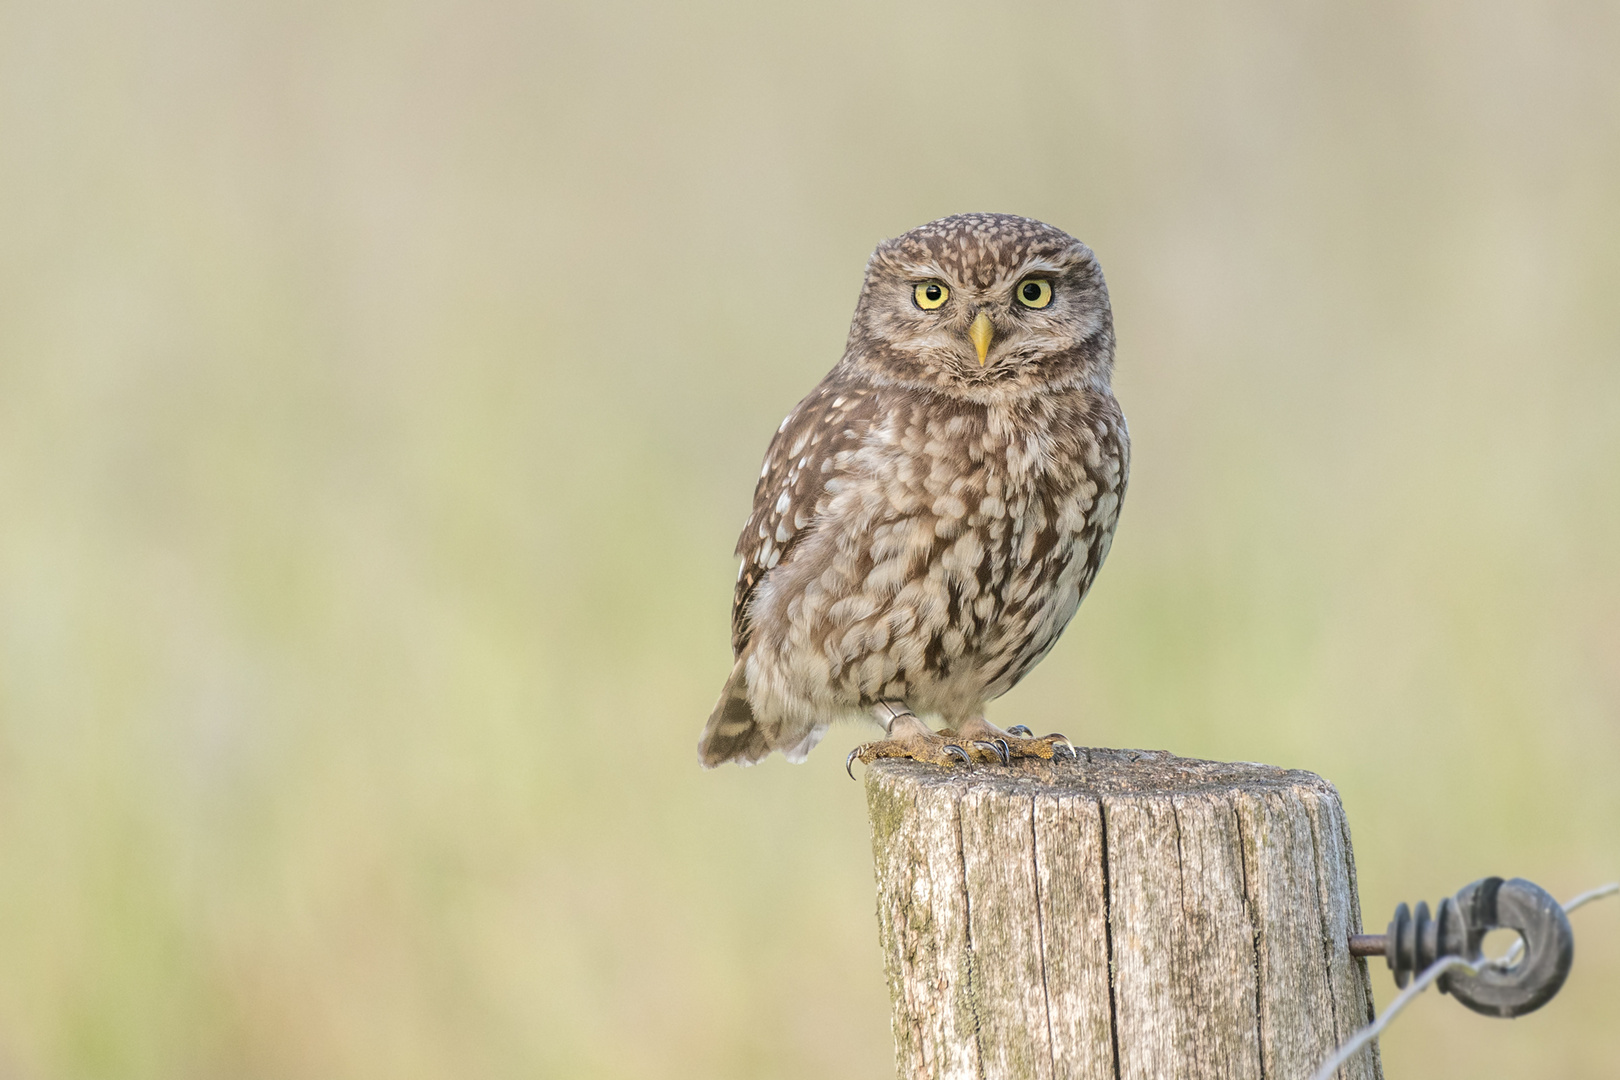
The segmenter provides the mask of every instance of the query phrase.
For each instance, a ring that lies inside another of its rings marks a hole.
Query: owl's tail
[[[767,756],[772,749],[747,700],[746,655],[738,660],[705,727],[698,748],[700,763],[707,769],[734,760],[743,765],[753,764]]]

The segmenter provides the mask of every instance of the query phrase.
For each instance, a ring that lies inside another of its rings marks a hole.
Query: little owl
[[[700,740],[701,764],[753,764],[775,750],[801,762],[836,719],[867,716],[885,726],[888,738],[856,748],[849,761],[901,756],[942,765],[1073,751],[1061,734],[1036,738],[1022,725],[1004,731],[985,720],[984,704],[1004,694],[1049,652],[1088,590],[1110,547],[1129,473],[1129,438],[1124,417],[1110,387],[1115,345],[1107,287],[1093,251],[1062,231],[1031,219],[997,214],[965,214],[937,220],[880,245],[869,261],[843,358],[783,422],[769,447],[736,553],[742,557],[732,613],[733,668]],[[944,719],[937,734],[918,715]]]

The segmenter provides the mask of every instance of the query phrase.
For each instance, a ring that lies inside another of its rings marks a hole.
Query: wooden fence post
[[[1099,1080],[1304,1080],[1344,1039],[1373,1018],[1366,962],[1350,957],[1346,939],[1361,926],[1349,832],[1336,791],[1317,775],[1247,763],[1213,763],[1158,752],[1082,750],[1079,760],[946,769],[893,759],[876,761],[867,773],[881,937],[891,995],[898,1074],[903,1078],[1095,1078]],[[1338,1080],[1382,1080],[1375,1048],[1338,1071]]]

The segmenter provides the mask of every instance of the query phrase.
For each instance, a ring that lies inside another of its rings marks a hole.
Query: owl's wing
[[[732,611],[732,641],[735,655],[740,655],[751,637],[750,603],[760,582],[776,566],[787,559],[797,543],[813,529],[818,508],[825,498],[828,479],[843,469],[871,427],[877,409],[876,392],[871,386],[851,384],[836,369],[787,416],[770,444],[754,496],[752,512],[739,537],[735,554],[742,557]]]

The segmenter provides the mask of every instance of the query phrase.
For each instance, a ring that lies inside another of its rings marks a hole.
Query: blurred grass
[[[1620,12],[1605,3],[1093,6],[353,5],[149,3],[0,6],[0,1077],[885,1076],[891,1059],[862,800],[839,766],[860,732],[837,732],[808,765],[699,774],[692,747],[726,669],[731,550],[769,432],[839,353],[865,256],[878,239],[965,208],[1027,212],[1087,238],[1108,270],[1122,343],[1117,384],[1137,443],[1132,490],[1109,567],[1059,649],[995,714],[1094,742],[1313,768],[1340,784],[1355,831],[1368,921],[1487,873],[1523,874],[1566,896],[1620,873],[1620,184]],[[1620,913],[1601,904],[1576,916],[1580,961],[1556,1005],[1511,1026],[1426,1001],[1384,1040],[1391,1076],[1607,1077],[1620,1056]]]

